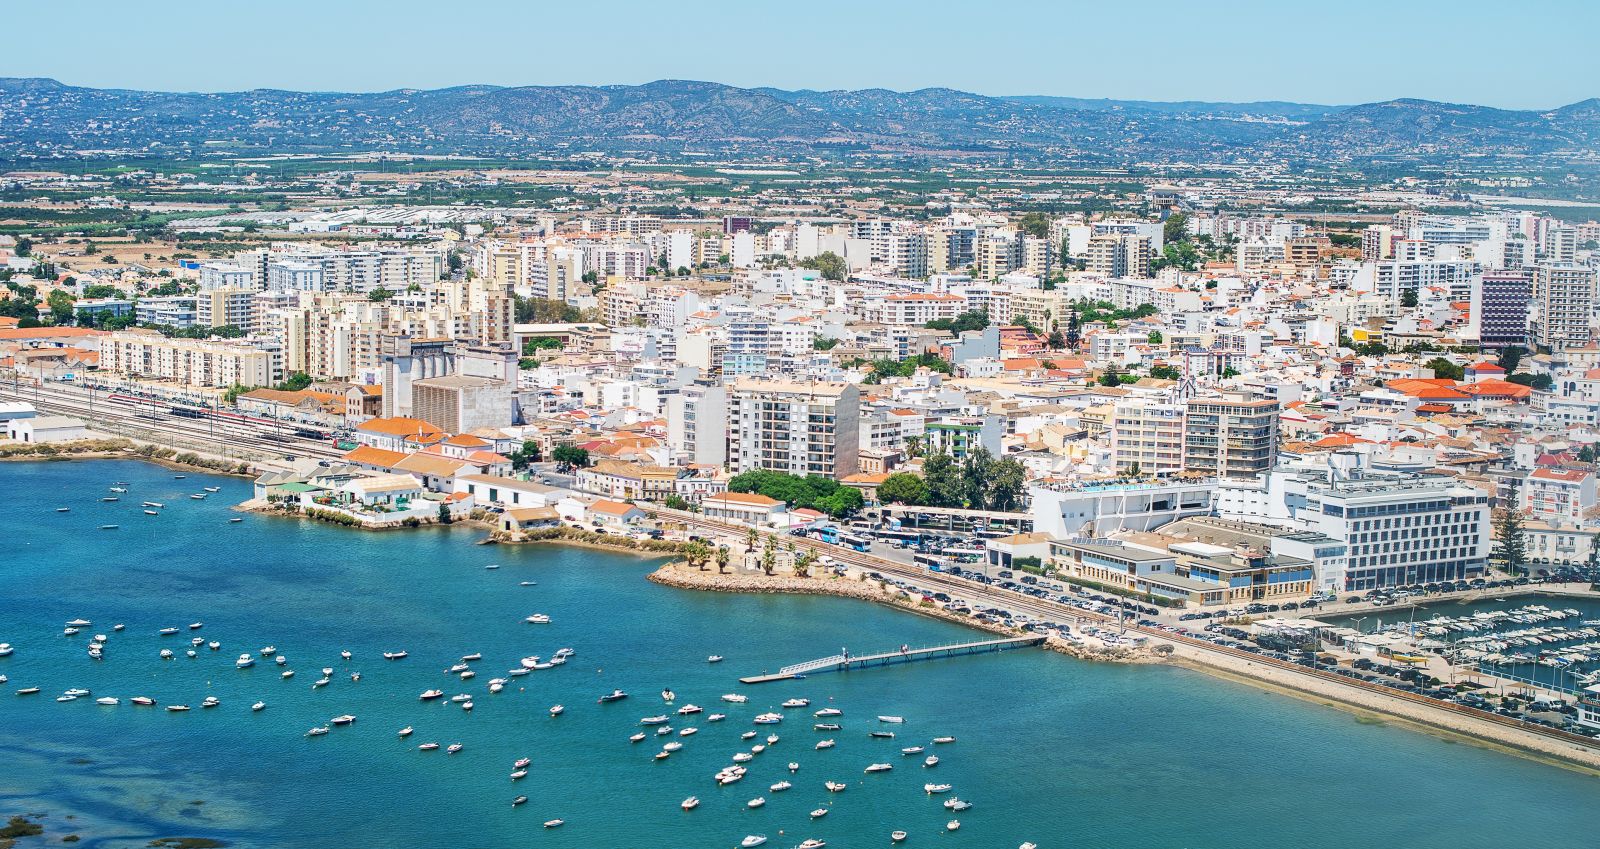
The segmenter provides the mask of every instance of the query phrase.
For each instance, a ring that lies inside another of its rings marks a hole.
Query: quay
[[[859,655],[839,654],[782,667],[777,673],[744,677],[739,679],[741,684],[754,684],[794,679],[813,672],[838,671],[930,659],[1003,651],[1015,648],[1041,645],[1046,641],[1044,636],[1028,636],[977,641]]]

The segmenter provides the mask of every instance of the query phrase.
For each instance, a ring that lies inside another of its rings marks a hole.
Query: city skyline
[[[476,85],[629,85],[664,79],[702,80],[742,87],[825,90],[883,88],[901,91],[941,87],[993,96],[1037,95],[1153,101],[1290,102],[1341,105],[1410,98],[1518,109],[1546,109],[1589,99],[1600,62],[1582,43],[1583,21],[1600,22],[1600,12],[1579,3],[1555,3],[1536,19],[1503,19],[1481,2],[1387,7],[1358,3],[1340,17],[1317,18],[1252,2],[1228,15],[1200,15],[1171,3],[1155,3],[1142,18],[1160,24],[1137,32],[1115,7],[1014,4],[1007,15],[931,19],[896,1],[864,8],[823,0],[803,10],[748,8],[720,2],[697,8],[695,14],[625,2],[600,30],[581,7],[542,8],[536,16],[504,2],[484,3],[480,18],[497,22],[432,44],[418,37],[418,3],[388,4],[383,12],[291,2],[271,19],[206,8],[185,1],[163,16],[125,8],[96,9],[100,24],[76,35],[73,50],[46,39],[17,39],[0,58],[0,76],[53,78],[72,85],[166,91],[233,91],[267,88],[313,91],[379,91]],[[14,32],[47,31],[70,23],[71,4],[11,10]],[[993,52],[1039,58],[1033,63],[1000,63],[988,58]],[[150,61],[152,43],[176,50],[171,61]],[[1307,27],[1313,27],[1325,55],[1308,54]],[[328,51],[329,36],[361,33]],[[1131,40],[1084,35],[1127,31]],[[1494,62],[1477,61],[1484,49],[1493,44]],[[200,61],[182,61],[189,49],[201,49]],[[203,61],[221,48],[227,63]],[[1455,50],[1420,49],[1426,43],[1457,46]],[[1345,61],[1349,59],[1377,55],[1383,62]]]

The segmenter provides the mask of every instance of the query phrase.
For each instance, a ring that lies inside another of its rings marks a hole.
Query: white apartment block
[[[735,472],[763,469],[799,475],[817,474],[836,479],[858,472],[859,389],[853,384],[820,382],[806,383],[745,377],[735,382],[729,392],[729,423],[730,465]]]
[[[154,331],[129,330],[115,332],[100,341],[100,369],[123,377],[165,381],[181,387],[222,388],[238,385],[257,387],[270,385],[281,380],[281,366],[274,352],[243,343],[233,342],[167,338]]]

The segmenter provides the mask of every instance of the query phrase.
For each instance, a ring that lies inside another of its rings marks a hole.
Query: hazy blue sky
[[[990,3],[884,0],[739,0],[612,0],[605,2],[284,0],[266,3],[176,0],[50,0],[6,3],[0,76],[46,76],[77,85],[173,90],[231,90],[261,87],[357,91],[483,83],[506,85],[638,83],[670,77],[782,88],[951,87],[987,94],[1042,94],[1136,99],[1283,100],[1347,104],[1405,96],[1510,107],[1550,107],[1600,95],[1600,51],[1592,46],[1600,12],[1596,0],[1545,0],[1522,7],[1499,0],[1354,0],[1314,4],[1241,0],[1220,2],[1017,0]]]

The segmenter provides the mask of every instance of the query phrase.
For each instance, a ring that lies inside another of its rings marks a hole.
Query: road
[[[1498,714],[1345,677],[1321,668],[1310,668],[1166,630],[1143,626],[1073,606],[955,577],[802,537],[790,537],[796,548],[827,555],[837,562],[915,582],[918,586],[931,587],[980,606],[993,607],[1024,613],[1038,619],[1057,622],[1088,621],[1103,625],[1120,625],[1127,631],[1159,641],[1178,644],[1202,656],[1209,655],[1289,673],[1290,678],[1312,679],[1440,711],[1438,726],[1471,734],[1446,720],[1447,716],[1467,717],[1521,733],[1533,734],[1567,745],[1576,745],[1593,754],[1597,741],[1580,735],[1527,723]],[[652,506],[652,513],[698,530],[744,540],[748,527],[709,519],[694,514]],[[1517,745],[1516,741],[1481,733],[1485,738]]]
[[[344,453],[323,442],[295,436],[285,424],[282,439],[265,438],[262,434],[270,429],[266,426],[213,419],[193,419],[169,414],[170,404],[158,403],[136,407],[108,401],[106,392],[86,390],[64,384],[47,384],[41,387],[0,385],[0,400],[26,401],[43,411],[82,419],[91,426],[110,424],[112,432],[129,431],[145,434],[137,437],[151,442],[175,445],[173,436],[198,445],[196,449],[230,457],[240,456],[242,450],[277,459],[307,456],[322,459],[336,459]]]

